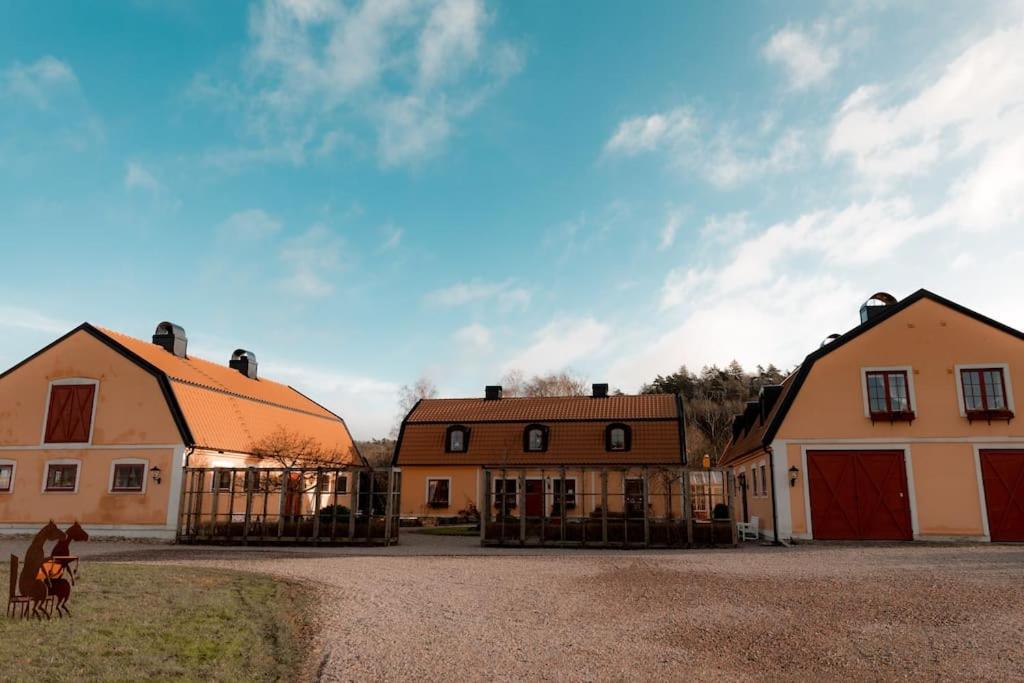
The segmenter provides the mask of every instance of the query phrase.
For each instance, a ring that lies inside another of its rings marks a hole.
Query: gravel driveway
[[[942,678],[1006,680],[1024,678],[1024,546],[861,546],[816,545],[788,548],[628,552],[494,551],[479,548],[474,539],[425,537],[405,533],[400,548],[270,551],[96,543],[80,546],[110,559],[183,563],[257,571],[314,584],[321,592],[320,675],[323,680],[482,679],[590,680],[696,678],[701,680]]]

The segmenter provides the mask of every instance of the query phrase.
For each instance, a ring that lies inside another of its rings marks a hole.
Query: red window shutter
[[[89,441],[95,394],[95,385],[89,384],[80,385],[56,385],[51,388],[50,403],[44,441],[51,443],[83,443]]]

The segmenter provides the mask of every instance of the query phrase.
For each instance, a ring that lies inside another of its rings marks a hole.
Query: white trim
[[[912,538],[915,540],[920,540],[920,532],[917,509],[916,492],[913,470],[912,452],[909,444],[904,450],[904,462],[905,466],[908,492],[907,492],[912,531]]]
[[[99,379],[69,377],[49,381],[44,407],[43,422],[41,428],[40,445],[61,448],[73,448],[91,445],[94,431],[95,419],[99,395]],[[89,437],[86,442],[49,444],[45,440],[49,409],[51,402],[52,387],[56,385],[60,386],[71,385],[94,385],[94,391],[92,405],[92,412],[89,427]]]
[[[170,477],[168,484],[168,498],[166,522],[167,526],[177,530],[183,484],[185,453],[186,449],[184,445],[177,445],[172,455]]]
[[[0,467],[5,466],[11,466],[10,485],[8,489],[4,490],[0,490],[0,495],[6,495],[13,494],[15,489],[17,466],[17,461],[13,460],[0,459]]]
[[[988,443],[983,446],[977,445],[974,446],[974,453],[976,474],[978,486],[979,500],[983,532],[985,539],[991,541],[991,532],[989,522],[987,507],[987,492],[985,491],[984,484],[980,462],[980,450],[1004,450],[1021,451],[1021,443],[1004,443],[1002,444]]]
[[[787,441],[775,440],[771,445],[772,465],[771,469],[772,489],[771,494],[775,502],[776,507],[775,522],[778,526],[777,532],[780,539],[787,539],[792,537],[792,520],[788,466],[788,445]]]
[[[871,418],[869,395],[867,384],[867,374],[873,372],[905,372],[907,379],[907,386],[909,405],[909,409],[916,415],[917,409],[916,395],[914,381],[914,372],[912,366],[879,366],[863,367],[860,369],[862,393],[864,413],[864,417]]]
[[[809,489],[809,477],[807,453],[808,449],[806,446],[801,446],[801,466],[803,474],[803,482],[805,521],[806,533],[799,536],[794,535],[794,538],[805,536],[807,540],[813,539],[813,530],[811,513]]]
[[[107,493],[113,495],[145,495],[147,488],[147,484],[149,477],[149,461],[141,458],[122,458],[111,461],[109,470],[108,485]],[[141,490],[113,490],[116,465],[128,465],[131,464],[143,464],[142,486]]]
[[[0,452],[7,451],[15,451],[34,452],[64,449],[85,450],[141,450],[164,449],[173,449],[183,445],[179,443],[177,444],[65,444],[23,445],[0,445]]]
[[[991,369],[1002,369],[1004,388],[1006,396],[1007,408],[1012,412],[1016,413],[1011,379],[1008,363],[974,363],[972,364],[958,364],[954,366],[954,376],[956,387],[959,413],[961,417],[966,417],[966,412],[964,394],[962,384],[962,370],[968,370]]]
[[[452,495],[451,476],[427,476],[425,479],[425,503],[427,507],[436,507],[431,503],[430,496],[430,482],[444,480],[448,482],[448,495],[446,504],[443,508],[450,508],[452,504]]]
[[[47,460],[44,464],[44,473],[40,492],[46,495],[76,494],[78,493],[82,470],[82,462],[78,459],[53,459]],[[72,464],[76,465],[75,485],[73,490],[47,490],[48,472],[51,465],[70,465]]]
[[[550,505],[553,509],[555,496],[553,488],[553,482],[562,480],[562,476],[548,476],[545,485],[545,506]],[[577,505],[577,495],[579,491],[579,484],[578,477],[574,476],[565,476],[565,481],[573,481],[573,500],[572,505],[574,510]]]
[[[172,541],[175,537],[176,529],[160,525],[125,525],[99,524],[83,524],[90,536],[94,537],[152,539],[166,541]],[[4,536],[32,534],[38,533],[40,522],[33,524],[22,524],[0,523],[0,537]]]

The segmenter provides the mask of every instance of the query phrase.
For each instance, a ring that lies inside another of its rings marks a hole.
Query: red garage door
[[[912,531],[903,451],[808,451],[807,456],[812,529],[814,538],[825,540],[912,540]]]
[[[988,515],[990,535],[993,541],[1024,541],[1024,451],[980,451],[980,458]]]

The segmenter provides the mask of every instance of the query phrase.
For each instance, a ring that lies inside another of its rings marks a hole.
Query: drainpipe
[[[192,445],[186,449],[183,466],[184,468],[188,468],[190,464],[190,458],[193,453],[195,449]]]
[[[776,498],[776,488],[774,476],[774,456],[772,445],[766,445],[765,449],[768,456],[769,471],[772,484],[772,493],[771,497],[772,507],[773,529],[774,545],[781,545],[778,532],[778,520]]]

